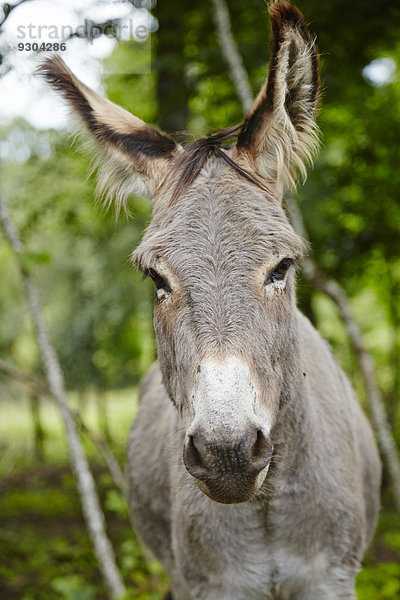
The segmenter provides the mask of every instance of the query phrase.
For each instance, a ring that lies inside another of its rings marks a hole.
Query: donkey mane
[[[242,132],[245,122],[240,124],[211,131],[204,137],[184,145],[183,150],[178,156],[173,169],[173,173],[177,179],[169,203],[171,205],[186,191],[195,180],[206,163],[210,156],[214,156],[219,157],[223,160],[241,176],[264,191],[270,193],[265,184],[257,177],[245,169],[236,162],[231,157],[226,151],[232,147],[233,141],[238,139]]]

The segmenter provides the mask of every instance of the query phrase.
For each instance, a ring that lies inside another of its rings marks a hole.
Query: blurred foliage
[[[94,385],[100,387],[121,385],[135,382],[154,359],[154,351],[151,339],[151,294],[147,284],[138,285],[139,277],[130,266],[129,257],[149,219],[150,212],[147,203],[139,199],[133,199],[132,208],[135,218],[130,221],[123,215],[117,223],[110,215],[93,206],[93,186],[86,181],[89,164],[67,145],[60,135],[53,134],[54,152],[46,161],[33,157],[22,167],[15,163],[3,168],[1,191],[9,201],[9,206],[26,247],[24,265],[32,267],[40,290],[52,337],[64,367],[68,386],[73,388]],[[0,323],[0,349],[9,353],[15,361],[30,370],[37,369],[38,353],[30,351],[34,344],[25,301],[21,295],[19,277],[5,242],[0,249],[6,260],[1,261],[0,278],[11,282],[0,291],[1,312],[9,316]]]
[[[298,0],[298,4],[319,40],[323,93],[320,121],[324,145],[305,186],[299,189],[299,199],[317,265],[346,289],[376,365],[376,375],[398,444],[400,444],[400,260],[399,249],[400,217],[400,178],[398,142],[400,127],[400,5],[391,1]],[[94,180],[87,177],[91,163],[58,131],[37,132],[22,119],[0,129],[0,140],[5,138],[14,150],[0,166],[0,187],[26,247],[23,264],[30,269],[38,285],[51,336],[61,359],[69,388],[84,411],[88,393],[135,385],[155,356],[151,311],[152,286],[133,270],[128,259],[150,217],[150,206],[143,198],[130,199],[131,221],[122,214],[117,220],[93,203]],[[201,136],[209,130],[242,121],[243,114],[215,35],[209,3],[160,0],[153,13],[159,18],[159,31],[153,35],[153,69],[150,75],[126,75],[135,58],[130,43],[119,44],[110,58],[115,74],[104,79],[108,97],[145,120],[172,132],[180,128]],[[60,466],[65,460],[65,447],[54,451],[54,467],[38,466],[4,478],[0,507],[0,554],[8,558],[0,564],[1,598],[86,600],[105,597],[81,517],[74,484]],[[0,283],[0,343],[0,355],[42,377],[42,368],[17,268],[7,243],[0,237]],[[158,600],[167,587],[159,566],[144,557],[130,531],[122,499],[103,474],[99,483],[123,573],[134,598]],[[377,535],[358,580],[359,600],[394,600],[400,596],[400,521],[394,513],[384,477],[384,507]],[[266,75],[269,30],[263,0],[229,0],[233,28],[255,95]],[[298,288],[299,304],[327,338],[363,401],[360,373],[343,325],[332,302],[314,291],[300,275]],[[3,458],[20,469],[27,469],[31,460],[26,449],[26,429],[17,424],[4,444]],[[389,79],[378,86],[366,78],[364,69],[372,60],[391,59],[396,68]],[[21,390],[0,374],[0,396],[20,402]],[[119,435],[114,431],[114,445],[122,455],[126,429]],[[48,440],[60,436],[51,423],[47,423]],[[108,412],[118,411],[118,401],[113,402]]]
[[[59,464],[52,467],[40,465],[2,480],[0,502],[0,555],[7,558],[0,565],[0,595],[2,599],[15,598],[22,600],[104,600],[108,597],[103,582],[99,579],[96,561],[81,512],[80,502],[74,477],[65,466]],[[95,464],[93,466],[108,525],[108,532],[117,550],[117,559],[129,591],[128,600],[160,600],[169,586],[159,564],[145,556],[134,536],[121,499],[117,510],[113,497],[118,494],[104,469]],[[47,543],[38,543],[44,538]]]

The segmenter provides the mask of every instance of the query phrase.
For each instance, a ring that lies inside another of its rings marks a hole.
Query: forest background
[[[136,411],[137,383],[156,356],[152,323],[152,285],[131,268],[129,258],[150,218],[150,206],[143,198],[133,197],[128,201],[132,219],[106,212],[94,204],[94,177],[87,178],[91,162],[73,146],[63,128],[37,127],[21,116],[0,121],[0,193],[24,244],[23,265],[37,284],[49,333],[63,368],[70,403],[93,433],[83,439],[106,515],[109,531],[129,598],[159,600],[168,587],[161,567],[138,546],[129,524],[123,497],[108,471],[94,441],[102,437],[123,466],[129,425]],[[299,0],[297,4],[304,14],[319,42],[323,95],[319,124],[323,134],[323,147],[305,185],[298,189],[297,199],[310,240],[312,261],[327,277],[339,283],[347,295],[366,348],[374,361],[374,375],[398,449],[400,445],[400,247],[399,155],[400,121],[400,4],[390,1]],[[83,521],[75,480],[70,468],[61,419],[51,397],[26,378],[27,374],[42,382],[46,378],[21,278],[21,267],[0,228],[0,495],[0,597],[5,600],[87,600],[107,598]],[[219,43],[213,18],[214,3],[197,0],[159,0],[158,4],[141,2],[141,8],[151,10],[153,34],[146,41],[148,53],[140,54],[137,42],[120,41],[100,64],[101,88],[108,97],[144,120],[168,132],[189,131],[196,136],[242,121],[243,111]],[[400,516],[395,506],[390,479],[385,469],[383,484],[383,506],[378,532],[357,582],[359,600],[393,600],[400,596]],[[358,359],[335,303],[315,287],[300,273],[298,279],[298,304],[327,339],[352,382],[365,409],[369,410]],[[228,0],[232,29],[255,95],[262,84],[267,72],[269,28],[263,0]],[[22,6],[3,5],[0,32],[22,10]],[[9,48],[0,53],[1,83],[13,68]],[[40,11],[40,0],[31,0],[31,10]]]

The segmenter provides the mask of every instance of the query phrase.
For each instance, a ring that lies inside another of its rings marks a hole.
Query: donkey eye
[[[156,295],[159,301],[163,300],[169,296],[171,292],[171,289],[167,281],[153,268],[149,268],[143,275],[143,279],[150,277],[153,281],[155,285],[156,289]]]
[[[265,285],[271,284],[276,281],[281,281],[285,279],[286,274],[290,267],[294,263],[293,259],[285,258],[279,263],[269,275],[265,281]]]

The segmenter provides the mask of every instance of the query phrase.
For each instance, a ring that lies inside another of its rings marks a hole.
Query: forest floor
[[[0,600],[106,600],[107,596],[99,574],[82,514],[74,477],[67,465],[43,465],[33,466],[3,479],[0,485]],[[167,584],[161,568],[156,562],[146,559],[132,531],[123,501],[104,468],[92,465],[107,523],[108,534],[116,550],[118,563],[132,599],[160,600],[167,589]]]
[[[34,454],[28,404],[18,405],[5,402],[0,407],[0,600],[106,600],[107,595],[101,580],[83,519],[74,476],[69,466],[60,422],[50,402],[44,406],[43,417],[46,433],[44,458],[39,460]],[[161,600],[169,585],[159,564],[140,548],[130,526],[125,503],[92,445],[85,442],[107,522],[107,526],[128,591],[128,599]],[[375,539],[364,561],[363,569],[358,577],[357,592],[359,600],[398,600],[400,596],[400,515],[391,510],[389,498],[384,505]],[[110,432],[117,457],[123,462],[130,421],[135,411],[135,394],[131,391],[113,393],[107,401]],[[96,408],[88,404],[84,411],[86,422],[96,429]]]

